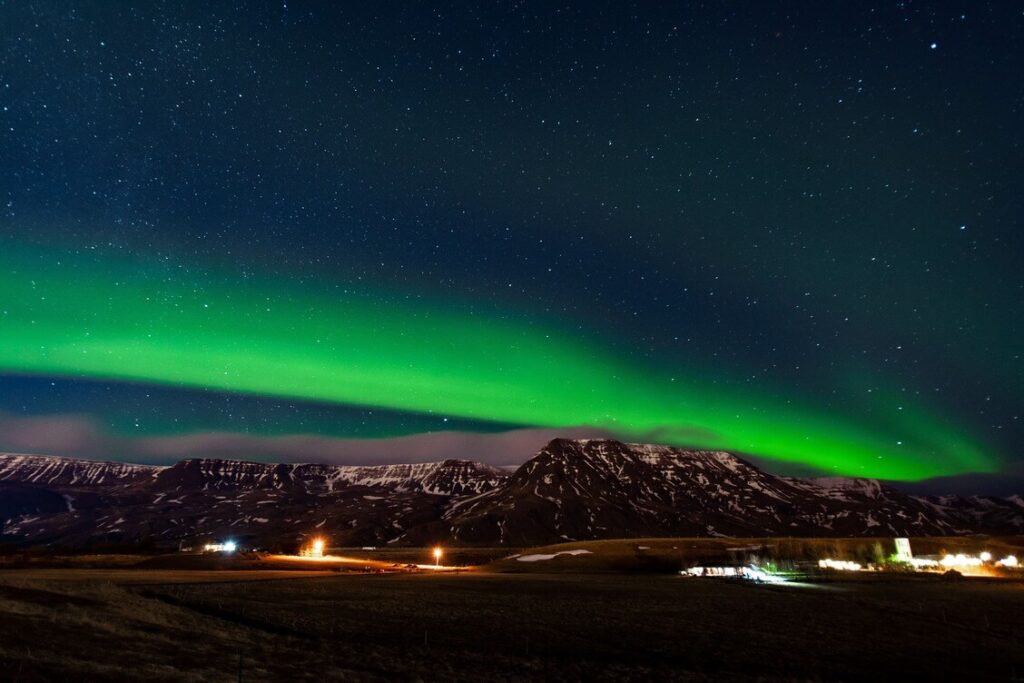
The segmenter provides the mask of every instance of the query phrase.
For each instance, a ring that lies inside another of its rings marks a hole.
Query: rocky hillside
[[[0,538],[10,542],[82,546],[98,543],[147,543],[167,545],[229,536],[252,546],[288,547],[313,534],[325,534],[338,544],[423,544],[441,541],[469,544],[525,546],[567,540],[649,536],[911,536],[973,533],[1024,534],[1024,501],[1019,497],[916,497],[867,479],[802,479],[773,476],[730,453],[598,440],[580,441],[556,439],[513,473],[470,461],[448,460],[437,463],[356,467],[307,464],[269,464],[223,460],[186,460],[165,468],[34,456],[0,455]]]
[[[229,536],[253,546],[289,548],[311,535],[328,534],[334,542],[359,545],[385,543],[407,529],[438,519],[453,496],[475,495],[501,484],[508,473],[479,463],[457,460],[420,464],[358,467],[309,464],[270,464],[228,460],[184,460],[168,468],[85,461],[44,456],[0,455],[0,540],[80,546],[96,544],[148,544],[170,546]]]
[[[115,486],[128,484],[155,476],[164,468],[115,462],[104,462],[49,456],[6,454],[0,454],[0,481],[4,481],[45,486]]]
[[[513,474],[505,485],[471,498],[454,502],[443,518],[447,533],[461,542],[518,545],[564,540],[646,536],[862,536],[939,535],[983,530],[1019,534],[1024,527],[1024,509],[1018,500],[959,500],[960,508],[949,502],[913,497],[866,479],[798,479],[773,476],[730,453],[606,441],[574,441],[555,439]]]
[[[313,464],[269,464],[241,461],[204,459],[182,461],[171,467],[154,471],[155,486],[163,490],[184,488],[204,490],[253,489],[272,489],[318,495],[332,492],[355,486],[383,488],[395,492],[422,492],[427,494],[448,496],[480,493],[497,485],[505,478],[507,473],[484,464],[459,460],[449,460],[433,463],[385,465],[379,466],[337,466]]]

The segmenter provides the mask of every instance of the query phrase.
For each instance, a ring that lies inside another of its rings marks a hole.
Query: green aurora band
[[[142,263],[108,255],[83,256],[19,247],[8,242],[0,254],[0,371],[137,381],[403,410],[544,427],[592,426],[609,429],[623,438],[734,450],[781,461],[796,462],[841,474],[909,480],[966,472],[995,471],[999,461],[929,408],[900,399],[900,411],[888,398],[876,394],[866,416],[800,404],[754,388],[738,390],[705,380],[673,378],[641,363],[616,357],[594,340],[566,335],[527,320],[410,299],[352,294],[313,285],[231,277],[223,273],[180,268],[164,262]]]

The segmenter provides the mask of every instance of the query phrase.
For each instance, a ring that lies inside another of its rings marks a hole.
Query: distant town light
[[[862,569],[862,565],[856,562],[839,560],[825,559],[821,559],[819,562],[819,568],[846,571],[859,571]]]
[[[933,567],[938,565],[938,561],[933,559],[925,558],[912,558],[909,563],[916,568],[929,567]]]
[[[208,543],[203,546],[203,552],[218,552],[231,553],[237,550],[236,542],[231,541],[220,543]]]
[[[969,567],[980,566],[983,562],[981,558],[958,553],[957,555],[949,554],[945,555],[938,563],[944,567]]]
[[[740,578],[762,583],[780,583],[785,582],[785,578],[752,564],[748,566],[698,566],[680,571],[681,575],[696,577],[731,578]]]
[[[324,552],[326,545],[326,541],[321,537],[316,537],[309,544],[301,549],[299,553],[301,557],[314,558],[320,558],[324,557]]]
[[[440,566],[440,560],[443,554],[442,548],[436,546],[433,550],[433,555],[435,562],[435,566]]]
[[[997,562],[998,565],[1009,568],[1014,568],[1019,566],[1018,558],[1014,555],[1010,555]]]

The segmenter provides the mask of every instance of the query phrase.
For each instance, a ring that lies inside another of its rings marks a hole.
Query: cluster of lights
[[[989,552],[985,551],[976,556],[968,555],[962,553],[952,554],[947,554],[938,560],[913,558],[910,562],[915,568],[940,566],[947,568],[961,568],[978,567],[988,564],[994,564],[999,567],[1010,568],[1015,568],[1019,566],[1018,558],[1012,554],[993,562],[993,555]]]
[[[682,572],[689,576],[703,577],[743,578],[752,581],[764,583],[780,583],[785,580],[781,577],[766,571],[754,565],[740,567],[732,566],[715,567],[711,566],[704,566],[692,567]]]
[[[701,577],[737,577],[744,568],[738,567],[705,567],[700,566],[696,567],[692,567],[686,570],[686,574],[690,576]]]
[[[203,548],[204,552],[216,552],[233,553],[237,548],[236,542],[228,541],[223,543],[209,543],[204,545]]]
[[[939,562],[940,565],[947,568],[954,567],[972,567],[981,566],[984,561],[983,557],[977,556],[970,556],[960,553],[955,555],[951,554],[945,555]],[[982,554],[987,556],[991,557],[987,552]]]
[[[825,559],[821,559],[818,563],[819,568],[846,571],[859,571],[862,569],[862,565],[856,562],[840,560]]]
[[[937,560],[924,558],[912,558],[907,561],[916,569],[931,567],[935,567],[939,564]]]

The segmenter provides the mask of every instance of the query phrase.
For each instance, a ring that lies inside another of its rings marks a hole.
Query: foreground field
[[[578,541],[525,549],[499,548],[461,548],[445,549],[445,564],[478,566],[484,572],[541,573],[652,573],[670,574],[697,564],[768,562],[784,567],[796,563],[815,563],[821,558],[844,559],[866,564],[883,560],[896,552],[892,538],[645,538]],[[985,550],[998,557],[1014,554],[1024,558],[1024,537],[924,537],[911,539],[913,550],[919,555],[943,555],[947,553],[977,554]],[[348,548],[336,550],[341,554],[370,561],[424,562],[429,558],[429,548],[386,548],[370,550]],[[549,560],[527,561],[520,559],[539,555],[555,555]],[[579,554],[569,555],[565,551],[573,551]]]
[[[569,574],[343,574],[306,578],[300,572],[282,572],[283,580],[243,581],[245,572],[220,572],[232,581],[212,583],[195,571],[138,571],[148,579],[140,584],[121,575],[73,577],[75,569],[0,571],[0,670],[7,681],[146,681],[501,680],[734,680],[742,681],[915,680],[1018,680],[1024,673],[1024,635],[1019,628],[1024,606],[1024,582],[977,580],[949,581],[934,577],[808,586],[764,586],[662,575]]]

